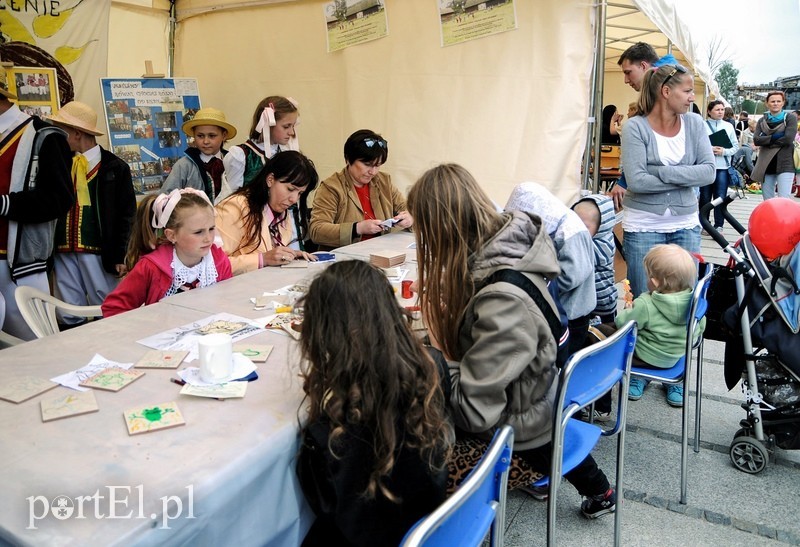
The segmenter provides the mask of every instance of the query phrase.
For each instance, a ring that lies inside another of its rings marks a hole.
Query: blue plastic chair
[[[513,446],[513,429],[507,425],[497,431],[491,443],[483,457],[455,492],[433,512],[416,523],[404,537],[401,547],[423,546],[427,547],[480,546],[491,528],[490,545],[499,547],[503,545],[506,495],[508,474]]]
[[[617,503],[614,533],[615,545],[619,545],[621,529],[621,510],[625,425],[630,368],[636,339],[636,326],[634,320],[629,322],[605,340],[574,353],[561,370],[556,398],[552,438],[552,459],[550,476],[535,482],[534,486],[542,487],[550,483],[548,502],[547,535],[549,545],[555,545],[555,531],[557,496],[560,480],[549,481],[549,477],[560,477],[572,470],[589,455],[601,436],[617,435],[617,456],[616,481]],[[619,385],[616,422],[612,429],[605,430],[594,424],[571,419],[584,408],[588,407],[616,385]]]
[[[697,348],[696,402],[695,411],[695,431],[694,448],[695,452],[699,452],[700,422],[702,383],[703,339],[702,335],[695,339],[693,335],[699,323],[705,315],[708,307],[706,296],[713,269],[708,266],[703,276],[699,279],[694,288],[691,302],[688,312],[689,317],[687,323],[687,337],[684,354],[674,366],[668,369],[660,369],[632,367],[630,372],[632,376],[654,381],[658,381],[664,384],[683,384],[684,402],[682,409],[681,465],[681,480],[680,503],[687,504],[687,474],[689,415],[687,411],[688,387],[688,379],[691,374],[691,367],[693,350]]]

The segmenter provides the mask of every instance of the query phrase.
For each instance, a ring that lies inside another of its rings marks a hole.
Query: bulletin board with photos
[[[109,143],[114,154],[126,161],[131,169],[135,189],[138,194],[154,193],[160,189],[175,162],[183,156],[189,141],[181,129],[182,124],[193,117],[200,108],[199,90],[196,79],[182,78],[101,78],[101,87],[108,132]]]
[[[6,72],[9,91],[17,96],[16,104],[23,112],[43,118],[53,115],[60,107],[57,76],[56,68],[10,66],[6,68]]]

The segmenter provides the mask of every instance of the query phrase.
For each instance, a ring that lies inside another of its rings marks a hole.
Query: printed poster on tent
[[[332,52],[387,36],[388,32],[388,23],[384,4],[385,0],[336,0],[325,3],[323,8],[326,24],[327,52]]]
[[[515,29],[517,29],[515,5],[514,0],[435,0],[438,5],[442,46],[447,46]]]
[[[181,129],[183,122],[191,119],[200,107],[197,79],[161,78],[101,78],[101,87],[109,140],[113,153],[127,162],[130,167],[136,192],[142,194],[158,192],[173,166],[183,154],[188,145],[188,139]]]

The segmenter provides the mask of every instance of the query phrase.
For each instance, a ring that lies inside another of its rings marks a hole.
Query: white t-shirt
[[[662,216],[644,211],[632,209],[625,209],[622,224],[624,230],[632,232],[644,232],[671,233],[683,229],[690,229],[699,225],[698,214],[693,214],[674,216],[668,207]],[[654,132],[659,156],[664,165],[678,165],[685,155],[686,135],[682,116],[679,133],[672,137],[667,137]]]

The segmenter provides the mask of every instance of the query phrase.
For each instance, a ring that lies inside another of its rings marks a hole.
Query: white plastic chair
[[[13,346],[20,344],[25,341],[3,331],[0,331],[0,349]]]
[[[69,315],[91,318],[96,317],[102,317],[101,306],[80,306],[69,304],[37,289],[26,286],[18,286],[15,291],[15,299],[21,314],[26,323],[37,338],[42,338],[59,332],[56,311],[60,311]]]

